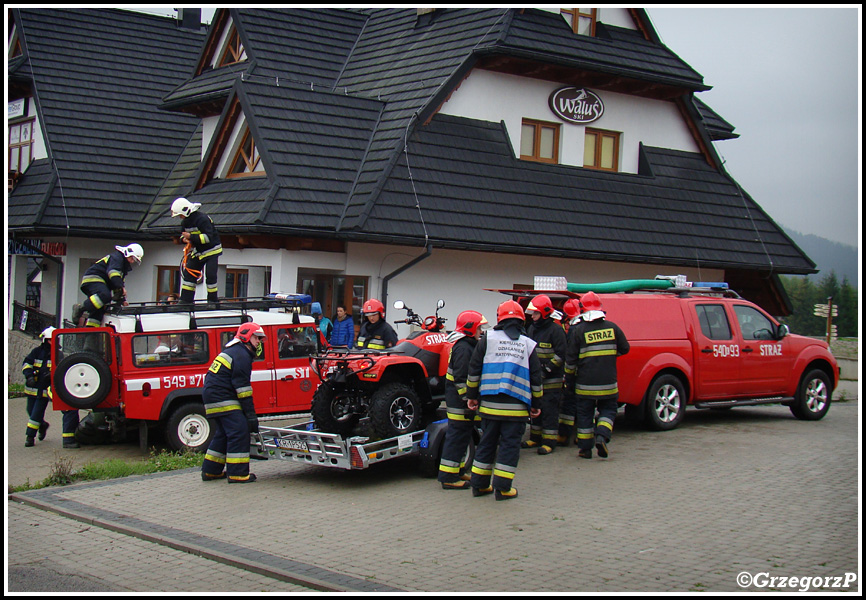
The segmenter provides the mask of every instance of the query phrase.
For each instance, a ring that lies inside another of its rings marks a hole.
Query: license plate
[[[303,452],[309,452],[308,447],[306,442],[302,440],[278,439],[277,442],[278,446],[283,449],[292,450]]]

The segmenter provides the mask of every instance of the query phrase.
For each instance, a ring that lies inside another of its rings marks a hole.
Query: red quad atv
[[[423,320],[401,301],[395,302],[394,308],[407,310],[407,318],[394,322],[419,325],[422,329],[401,340],[392,348],[382,351],[333,348],[322,354],[311,358],[311,365],[322,381],[312,400],[311,413],[317,429],[331,433],[348,434],[364,417],[368,417],[374,432],[382,438],[389,438],[423,429],[433,419],[443,397],[451,343],[446,341],[447,334],[444,330],[444,318],[439,317],[438,312],[446,303],[439,299],[435,315],[427,317]]]

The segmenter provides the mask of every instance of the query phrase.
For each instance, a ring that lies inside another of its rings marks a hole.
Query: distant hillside
[[[819,281],[832,270],[836,273],[839,283],[846,277],[853,288],[858,288],[858,248],[836,242],[810,234],[804,234],[785,228],[787,235],[804,251],[820,270],[818,274],[810,276],[815,282]]]

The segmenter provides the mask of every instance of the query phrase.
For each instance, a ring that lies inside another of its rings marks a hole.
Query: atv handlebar
[[[405,305],[401,300],[394,303],[394,307],[398,309],[405,309],[407,312],[407,318],[400,320],[395,320],[394,324],[403,324],[416,325],[429,332],[436,332],[444,330],[444,324],[447,319],[438,316],[438,310],[444,306],[444,300],[438,300],[436,313],[423,319],[409,307]]]

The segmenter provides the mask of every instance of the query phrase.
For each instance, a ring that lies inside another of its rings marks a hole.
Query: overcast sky
[[[736,7],[647,8],[648,13],[663,42],[701,75],[713,89],[698,96],[734,127],[740,138],[714,143],[728,171],[778,224],[796,231],[859,247],[860,179],[860,9],[851,4],[847,7],[754,8]],[[203,9],[203,20],[210,22],[214,9]]]

